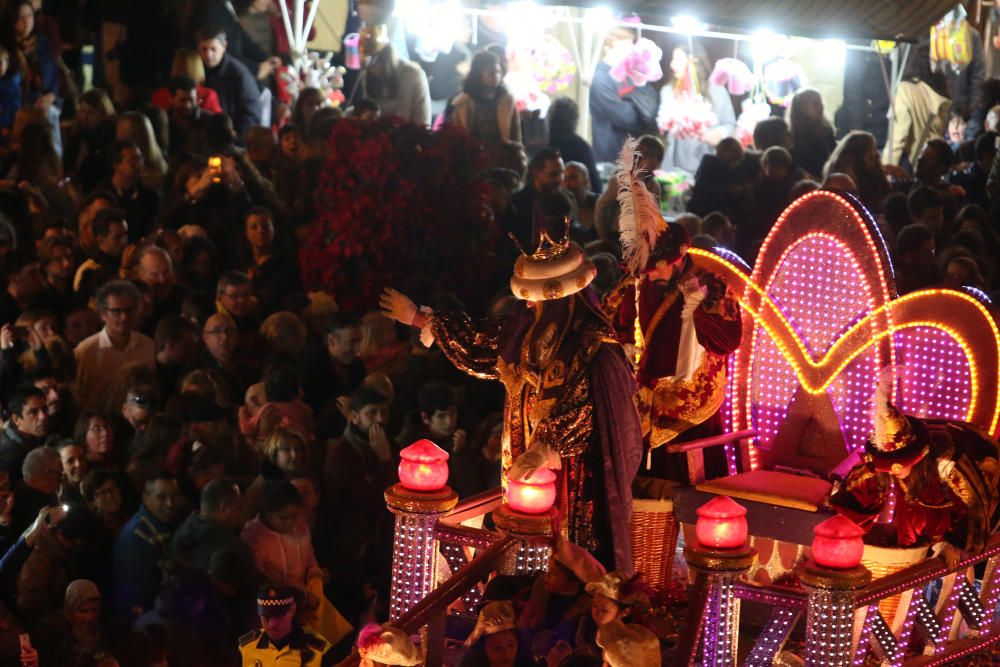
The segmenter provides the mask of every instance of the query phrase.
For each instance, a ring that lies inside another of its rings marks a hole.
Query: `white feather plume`
[[[618,190],[617,200],[620,208],[618,223],[623,259],[631,275],[638,276],[646,266],[657,236],[666,226],[655,197],[647,188],[643,180],[647,173],[637,164],[642,155],[636,151],[637,142],[630,138],[624,144],[618,164],[617,178]]]

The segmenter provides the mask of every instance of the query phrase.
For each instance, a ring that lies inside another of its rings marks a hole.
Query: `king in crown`
[[[640,427],[632,399],[635,389],[632,371],[590,284],[597,271],[578,246],[566,239],[566,230],[554,240],[552,230],[543,230],[538,247],[530,256],[522,251],[509,284],[517,300],[506,316],[475,322],[466,313],[418,308],[409,298],[393,289],[385,289],[380,304],[386,317],[420,328],[425,345],[435,341],[455,366],[476,378],[501,380],[506,390],[502,447],[502,481],[526,479],[540,467],[558,469],[557,502],[569,539],[593,552],[608,568],[631,572],[632,560],[628,529],[632,500],[631,485],[643,454]]]

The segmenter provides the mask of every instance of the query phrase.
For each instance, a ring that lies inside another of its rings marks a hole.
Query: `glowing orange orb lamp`
[[[520,481],[511,480],[508,482],[507,497],[509,507],[513,510],[527,514],[542,514],[549,511],[554,504],[556,497],[556,490],[555,485],[556,475],[551,469],[541,468],[524,480]]]

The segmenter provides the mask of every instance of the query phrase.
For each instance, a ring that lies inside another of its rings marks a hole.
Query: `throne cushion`
[[[817,512],[831,488],[831,484],[825,480],[778,471],[757,470],[707,481],[695,486],[699,491],[807,511]]]

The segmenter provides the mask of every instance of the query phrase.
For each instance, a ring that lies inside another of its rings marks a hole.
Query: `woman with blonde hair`
[[[59,335],[56,316],[52,312],[45,310],[28,310],[19,315],[14,324],[15,328],[31,329],[38,337],[39,342],[44,343],[48,340]]]
[[[116,134],[117,141],[127,141],[136,144],[140,149],[144,158],[144,165],[141,177],[141,181],[143,185],[157,192],[161,191],[168,167],[159,144],[156,140],[151,122],[147,116],[140,112],[132,111],[121,114],[117,119]]]
[[[196,85],[197,99],[199,107],[204,111],[211,113],[221,113],[222,111],[217,93],[212,89],[204,85],[205,75],[204,65],[197,51],[189,48],[182,48],[175,51],[172,62],[170,75],[172,80],[175,77],[187,77],[194,81]],[[150,99],[152,105],[164,110],[169,110],[171,99],[170,87],[164,87],[155,91]]]
[[[306,436],[293,429],[280,426],[273,429],[264,441],[263,446],[260,472],[245,492],[241,516],[244,523],[254,518],[260,511],[261,498],[265,484],[269,481],[288,479],[295,474],[309,469],[311,457]]]
[[[275,469],[283,474],[291,474],[308,468],[310,459],[306,436],[296,430],[282,426],[280,426],[272,430],[264,443],[264,457]]]

